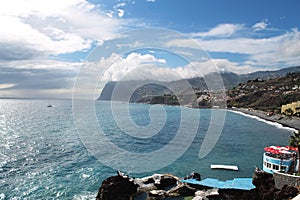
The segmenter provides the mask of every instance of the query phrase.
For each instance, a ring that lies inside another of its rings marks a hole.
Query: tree
[[[300,151],[300,134],[299,130],[295,130],[297,131],[294,131],[293,135],[290,136],[289,145],[289,146],[293,147],[297,147],[298,149],[298,156],[297,156],[299,159]],[[298,174],[300,174],[300,167],[298,167]],[[296,160],[297,162],[297,159]]]

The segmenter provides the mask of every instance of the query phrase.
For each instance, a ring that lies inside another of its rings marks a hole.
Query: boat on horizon
[[[50,103],[50,99],[49,98],[47,107],[52,107],[54,106]]]

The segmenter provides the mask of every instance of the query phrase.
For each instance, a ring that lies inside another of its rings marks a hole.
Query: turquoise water
[[[85,134],[89,135],[96,131],[92,127],[76,127],[72,107],[72,100],[52,100],[53,107],[47,108],[48,100],[0,100],[0,199],[94,199],[101,182],[107,177],[116,174],[115,169],[105,165],[85,147],[77,130],[85,130]],[[189,174],[194,171],[199,172],[203,178],[207,177],[218,178],[222,180],[238,177],[251,177],[255,166],[262,167],[262,155],[264,147],[270,145],[286,145],[288,141],[291,130],[283,128],[236,113],[226,112],[225,124],[217,143],[209,154],[201,160],[198,155],[210,122],[211,110],[200,110],[166,106],[154,106],[139,104],[133,104],[129,105],[129,114],[133,123],[140,127],[147,127],[156,133],[150,137],[140,138],[135,135],[124,134],[124,130],[120,127],[128,125],[128,131],[133,131],[127,121],[116,124],[108,102],[95,102],[96,114],[99,124],[106,136],[113,144],[129,152],[145,153],[145,161],[142,165],[148,165],[155,164],[146,162],[148,153],[161,150],[175,138],[180,126],[182,114],[181,109],[185,109],[184,111],[190,118],[183,128],[187,135],[193,132],[189,127],[196,114],[200,116],[197,133],[185,153],[179,158],[161,169],[154,171],[161,173],[172,173],[181,177]],[[230,164],[239,166],[240,171],[223,171],[210,169],[210,164]],[[119,103],[117,109],[119,116],[128,116],[123,108],[128,105],[123,103]],[[136,176],[145,176],[154,172],[134,173],[133,167],[129,175]],[[151,126],[151,120],[160,119],[162,114],[165,123],[156,122],[155,126]],[[176,141],[178,149],[186,144],[186,140]],[[163,162],[164,157],[158,157],[157,161]],[[94,147],[101,150],[101,145]],[[115,157],[109,157],[113,162]],[[134,157],[127,159],[133,161]]]

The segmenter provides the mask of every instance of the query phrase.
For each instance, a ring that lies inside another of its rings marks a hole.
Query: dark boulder
[[[290,186],[285,185],[281,190],[275,187],[275,182],[273,178],[273,175],[257,169],[254,174],[253,179],[253,183],[256,187],[255,189],[250,192],[252,192],[252,196],[256,198],[256,199],[267,200],[286,200],[294,198],[298,194],[298,190],[296,187]]]
[[[257,169],[254,173],[252,182],[256,187],[257,188],[261,190],[268,190],[275,187],[275,182],[273,178],[273,175],[265,172],[261,170]]]
[[[244,191],[240,190],[230,189],[219,189],[219,194],[220,195],[209,198],[211,200],[244,200],[243,197]]]
[[[98,191],[98,193],[96,197],[96,200],[130,200],[132,196],[136,194],[137,192],[138,185],[135,184],[130,178],[125,176],[117,175],[118,176],[113,176],[108,178],[103,181],[101,186]]]
[[[200,174],[196,172],[192,172],[189,176],[187,176],[183,179],[187,180],[185,179],[194,179],[198,181],[201,181],[201,175]]]
[[[256,169],[253,175],[253,178],[252,183],[257,187],[252,191],[253,197],[254,195],[256,199],[267,200],[273,200],[274,198],[274,193],[279,190],[276,188],[275,187],[275,182],[273,178],[273,175],[265,172],[261,170],[257,169]]]
[[[158,188],[156,189],[162,190],[166,190],[164,189],[172,187],[176,186],[177,182],[178,181],[174,178],[170,176],[162,176],[159,183],[157,184],[153,184]]]
[[[294,198],[298,193],[298,189],[294,187],[290,186],[285,186],[280,190],[275,187],[275,182],[273,178],[273,175],[265,172],[258,169],[257,168],[253,175],[253,179],[252,182],[256,187],[256,188],[249,191],[235,190],[230,189],[226,190],[219,190],[219,196],[208,198],[211,200],[286,200]]]
[[[281,190],[275,193],[274,198],[275,196],[274,200],[284,200],[291,199],[291,197],[293,197],[297,196],[298,192],[298,189],[292,186],[284,185]]]

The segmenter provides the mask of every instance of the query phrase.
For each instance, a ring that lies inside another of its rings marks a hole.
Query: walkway
[[[209,187],[213,188],[226,189],[231,189],[246,190],[250,190],[255,188],[255,187],[252,183],[252,178],[234,178],[233,180],[221,181],[217,180],[219,179],[207,178],[206,179],[199,181],[198,181],[194,179],[181,180],[181,182],[192,184],[200,185]]]

